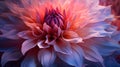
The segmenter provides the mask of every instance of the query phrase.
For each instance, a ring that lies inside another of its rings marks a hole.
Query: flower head
[[[109,37],[112,37],[112,35],[116,30],[115,26],[111,25],[109,22],[105,22],[106,20],[110,20],[111,22],[112,16],[110,10],[111,12],[111,10],[109,6],[100,6],[98,0],[51,0],[21,0],[21,4],[7,3],[10,6],[8,6],[13,14],[22,19],[22,22],[20,23],[25,23],[25,26],[28,27],[28,28],[21,31],[17,28],[15,28],[21,32],[14,34],[17,36],[26,40],[22,43],[21,50],[21,51],[23,55],[30,51],[30,49],[35,48],[36,46],[39,48],[39,52],[37,54],[38,59],[44,67],[49,67],[55,60],[56,56],[57,56],[62,60],[70,65],[77,67],[82,67],[83,65],[83,58],[84,58],[91,61],[104,63],[101,55],[108,55],[114,51],[111,50],[116,50],[117,47],[118,49],[119,47],[117,41],[115,41],[115,45],[113,45],[112,39]],[[110,46],[115,47],[115,48],[109,50],[109,48],[105,48],[108,47],[112,47]],[[108,51],[98,51],[101,49],[105,49]],[[14,35],[10,33],[15,33],[13,32],[9,33],[6,33],[10,35],[8,36]],[[2,36],[8,37],[3,34]],[[111,45],[106,45],[108,43]],[[104,47],[102,46],[106,46],[106,47]],[[100,42],[105,42],[103,43]]]

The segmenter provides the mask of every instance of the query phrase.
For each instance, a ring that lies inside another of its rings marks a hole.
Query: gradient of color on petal
[[[104,66],[104,62],[102,56],[106,56],[110,55],[115,51],[119,49],[120,47],[117,40],[114,39],[120,39],[117,37],[119,34],[114,35],[114,33],[118,32],[116,27],[110,23],[112,19],[113,21],[114,17],[111,13],[111,7],[109,6],[103,6],[99,5],[99,0],[48,0],[20,0],[20,2],[13,3],[9,1],[6,2],[7,5],[13,15],[14,15],[21,20],[21,22],[11,23],[15,21],[10,22],[11,24],[12,25],[5,24],[5,26],[0,26],[0,31],[2,32],[2,36],[1,34],[0,37],[4,37],[15,40],[18,39],[18,40],[22,38],[24,41],[20,47],[22,54],[27,57],[25,57],[21,64],[22,67],[26,66],[30,67],[31,64],[34,67],[38,63],[42,64],[43,67],[48,67],[54,64],[54,60],[55,61],[57,57],[59,58],[66,63],[72,66],[79,67],[85,66],[84,59],[94,62],[100,62],[101,65]],[[12,15],[7,14],[10,20],[13,20],[11,16]],[[39,62],[36,62],[36,57]],[[19,26],[17,28],[16,24],[17,25]],[[5,15],[4,13],[2,16]]]

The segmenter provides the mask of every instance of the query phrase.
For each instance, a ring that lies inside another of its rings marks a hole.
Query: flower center
[[[44,20],[46,24],[47,24],[52,27],[55,25],[57,25],[59,27],[63,25],[63,18],[62,14],[59,14],[61,13],[57,10],[53,10],[55,9],[51,10],[48,11],[47,9],[45,15],[44,19],[46,20]]]

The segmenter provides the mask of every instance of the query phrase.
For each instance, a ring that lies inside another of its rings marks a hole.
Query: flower
[[[38,61],[42,64],[43,67],[50,67],[54,62],[56,58],[57,57],[58,57],[63,61],[72,66],[78,67],[82,67],[85,63],[83,62],[84,57],[87,60],[95,62],[100,62],[104,67],[103,63],[103,59],[102,56],[106,56],[110,55],[115,51],[119,49],[120,47],[117,40],[116,41],[114,35],[115,37],[116,27],[112,25],[111,24],[110,22],[113,18],[111,11],[110,6],[103,6],[99,5],[99,0],[48,0],[21,0],[21,3],[15,4],[16,3],[7,2],[7,4],[12,13],[12,14],[21,19],[20,23],[16,21],[16,24],[8,24],[0,27],[3,34],[2,33],[1,37],[5,37],[11,39],[17,39],[19,40],[21,38],[25,40],[21,45],[21,49],[22,55],[26,55],[26,56],[21,65],[23,67],[24,67],[25,64],[28,67],[31,63],[32,67],[36,67],[36,63],[35,59],[36,55],[38,57]],[[7,61],[15,60],[16,60],[21,57],[19,56],[17,58],[15,54],[19,54],[12,52],[15,50],[14,49],[10,50],[7,50],[3,55],[2,60],[3,66]],[[12,55],[12,59],[11,60],[11,55],[9,59],[4,60],[6,56],[11,54]],[[38,48],[36,53],[33,51],[29,51],[35,48]],[[11,14],[3,14],[10,18]]]

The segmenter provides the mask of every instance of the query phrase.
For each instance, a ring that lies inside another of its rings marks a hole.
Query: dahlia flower
[[[10,10],[10,12],[4,13],[2,13],[1,17],[6,17],[11,21],[0,26],[0,31],[2,32],[2,36],[1,34],[0,37],[4,37],[9,39],[18,40],[24,40],[22,44],[22,45],[15,47],[15,46],[9,49],[5,50],[3,50],[4,54],[2,56],[2,60],[1,62],[3,67],[8,61],[13,61],[17,60],[21,58],[21,56],[25,56],[21,64],[21,67],[35,67],[40,63],[44,67],[53,67],[54,63],[56,59],[57,58],[61,59],[64,62],[72,66],[78,67],[82,67],[86,65],[86,64],[83,59],[94,62],[100,62],[102,66],[104,66],[104,62],[102,56],[106,56],[110,55],[117,50],[120,49],[120,47],[118,43],[119,39],[117,36],[118,36],[119,32],[117,31],[115,26],[111,25],[111,20],[113,20],[114,19],[112,13],[111,15],[111,11],[110,6],[103,6],[99,5],[99,0],[48,0],[20,0],[20,2],[13,3],[9,1],[6,2],[7,6]],[[5,21],[0,21],[0,22],[4,22]],[[20,50],[18,49],[20,46]]]

